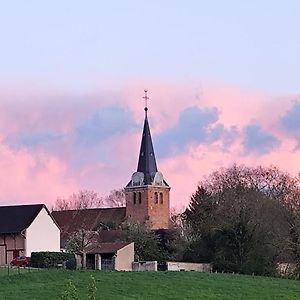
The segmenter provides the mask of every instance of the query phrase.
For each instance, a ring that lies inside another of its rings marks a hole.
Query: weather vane
[[[148,106],[147,108],[149,98],[147,94],[148,92],[148,91],[146,88],[144,91],[144,95],[143,99],[145,100],[145,106],[144,110],[145,110],[147,116]]]

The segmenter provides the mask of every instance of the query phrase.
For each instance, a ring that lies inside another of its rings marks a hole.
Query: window
[[[142,200],[142,195],[140,191],[139,193],[139,204],[141,204]]]
[[[161,191],[160,196],[160,203],[163,204],[163,193]]]
[[[133,195],[133,204],[136,204],[136,192],[134,192]]]
[[[158,194],[159,193],[155,192],[155,204],[158,204]]]

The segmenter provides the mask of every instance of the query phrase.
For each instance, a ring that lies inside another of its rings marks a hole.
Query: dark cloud
[[[60,156],[64,155],[64,158],[69,160],[76,167],[81,166],[89,162],[107,162],[111,161],[111,144],[107,142],[108,139],[117,135],[125,134],[131,130],[135,130],[137,126],[132,117],[131,113],[120,107],[114,106],[109,106],[97,110],[91,113],[85,118],[82,117],[80,121],[72,125],[69,133],[57,133],[47,128],[38,131],[31,130],[21,131],[18,133],[7,137],[2,141],[12,149],[19,150],[23,148],[31,150],[37,149],[49,153]]]
[[[239,134],[238,129],[234,126],[232,126],[228,129],[227,130],[223,124],[216,124],[209,132],[208,140],[209,142],[213,142],[217,140],[222,140],[223,147],[222,148],[223,151],[227,151],[227,149],[235,140],[238,136]]]
[[[155,144],[157,151],[159,157],[165,157],[184,152],[187,146],[193,143],[211,143],[220,139],[226,138],[226,143],[229,144],[234,139],[235,133],[234,129],[227,131],[222,124],[214,124],[217,122],[219,115],[218,110],[215,108],[202,110],[196,107],[191,107],[184,110],[181,114],[177,125],[174,127],[162,133],[155,138]]]
[[[95,112],[86,119],[82,120],[75,128],[75,136],[76,144],[85,145],[94,145],[115,135],[119,134],[123,134],[137,126],[132,118],[130,113],[121,107],[113,106],[110,107],[105,107]]]
[[[265,131],[258,125],[254,124],[247,126],[244,131],[245,133],[244,147],[245,153],[265,154],[273,150],[279,146],[280,142],[276,137]]]
[[[4,143],[8,144],[13,149],[17,150],[24,147],[27,148],[36,148],[43,147],[46,149],[50,150],[49,147],[52,148],[54,144],[58,143],[62,140],[63,136],[58,134],[53,133],[49,131],[39,131],[33,132],[21,132],[15,135],[8,137],[4,140]]]
[[[300,102],[295,102],[291,109],[287,111],[287,112],[281,119],[281,124],[283,128],[288,134],[292,136],[297,140],[297,144],[296,148],[300,150]]]

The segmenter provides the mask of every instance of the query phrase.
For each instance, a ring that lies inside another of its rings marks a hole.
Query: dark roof
[[[44,204],[36,204],[34,205],[28,205],[6,206],[0,206],[0,233],[4,234],[15,233],[20,233],[24,230],[29,227],[40,211],[44,208],[48,211]]]
[[[121,241],[125,242],[127,238],[127,232],[126,230],[118,229],[116,230],[104,230],[98,231],[98,242],[102,243],[115,242],[121,242]]]
[[[154,178],[155,173],[157,172],[157,168],[154,150],[153,146],[152,141],[147,115],[146,115],[144,123],[141,145],[138,164],[137,171],[137,172],[141,172],[144,173],[144,184],[147,185],[151,184]]]
[[[153,144],[152,141],[150,129],[147,116],[147,110],[146,112],[144,124],[141,143],[137,172],[140,172],[144,174],[144,180],[143,184],[146,185],[150,185],[153,183],[154,177],[157,171],[157,166],[156,161]],[[131,184],[131,180],[127,185],[127,187],[132,185]]]
[[[92,245],[88,247],[87,246],[86,253],[91,254],[98,254],[111,253],[115,253],[119,250],[132,243],[130,242],[116,242],[112,243],[101,243],[96,245]]]
[[[110,224],[112,223],[117,226],[121,224],[125,220],[126,214],[126,207],[120,207],[116,208],[99,208],[89,209],[75,210],[53,211],[52,214],[53,218],[54,218],[60,227],[63,233],[72,233],[80,229],[84,229],[92,231],[98,229],[96,228],[102,224]]]

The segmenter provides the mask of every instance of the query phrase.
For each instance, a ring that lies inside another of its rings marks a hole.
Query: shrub
[[[74,260],[74,254],[67,253],[61,252],[32,252],[31,257],[31,266],[33,267],[46,268],[54,268],[58,266],[59,264],[63,264],[67,261],[73,258]]]
[[[73,257],[66,261],[66,269],[71,270],[76,270],[77,266],[77,263],[75,258]]]
[[[96,294],[97,290],[95,278],[91,275],[90,278],[90,282],[88,286],[88,300],[96,300]]]
[[[61,299],[64,300],[77,300],[79,299],[78,294],[77,288],[75,286],[72,281],[73,280],[68,280],[66,284],[65,290],[63,292],[61,296]]]

